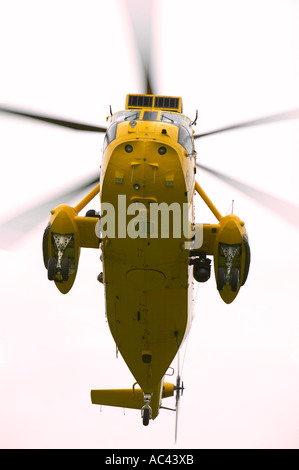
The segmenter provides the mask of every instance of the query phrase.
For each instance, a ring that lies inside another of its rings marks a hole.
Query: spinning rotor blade
[[[74,121],[70,121],[61,119],[51,116],[43,115],[29,112],[26,110],[17,109],[12,107],[0,106],[0,112],[26,118],[33,119],[44,122],[50,124],[68,128],[75,130],[84,131],[104,133],[106,132],[106,128],[91,125]]]
[[[299,206],[283,200],[275,196],[253,187],[220,172],[198,163],[196,163],[196,166],[209,173],[228,184],[229,185],[234,187],[256,201],[282,218],[299,229]]]
[[[62,204],[79,195],[83,190],[95,185],[99,182],[99,173],[97,171],[80,183],[69,186],[69,188],[55,195],[50,197],[39,203],[33,205],[27,209],[22,211],[0,224],[0,247],[6,249],[10,248],[15,243],[21,239],[21,237],[29,232],[44,220],[50,215],[50,210],[56,207],[57,205]]]
[[[151,65],[151,55],[153,48],[153,43],[152,39],[153,35],[153,0],[126,0],[127,9],[131,22],[135,40],[135,43],[141,63],[143,80],[143,92],[147,94],[153,94],[153,75],[152,77],[153,71]]]
[[[264,117],[248,121],[238,123],[228,126],[207,132],[199,134],[194,134],[194,139],[200,138],[214,134],[238,129],[272,123],[273,122],[278,122],[287,120],[298,119],[299,117],[299,108],[285,112]]]

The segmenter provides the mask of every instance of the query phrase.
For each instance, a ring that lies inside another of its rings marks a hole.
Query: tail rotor
[[[175,388],[176,394],[176,403],[175,410],[176,414],[175,423],[175,443],[177,440],[178,431],[178,427],[179,409],[180,399],[183,394],[184,386],[183,382],[181,379],[180,374],[178,369],[178,374],[177,376]]]

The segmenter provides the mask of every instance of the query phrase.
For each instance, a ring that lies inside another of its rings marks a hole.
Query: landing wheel
[[[69,260],[68,258],[64,258],[61,265],[61,274],[63,281],[68,281],[69,277]]]
[[[85,215],[85,217],[91,217],[100,218],[100,216],[98,212],[92,209],[91,209],[87,211]]]
[[[233,268],[232,271],[231,288],[232,292],[237,292],[237,291],[239,287],[239,270],[237,268]]]
[[[52,281],[55,279],[56,271],[56,261],[54,257],[50,257],[48,261],[48,278],[51,282]]]
[[[143,424],[144,426],[148,426],[149,425],[150,415],[150,409],[148,408],[144,408],[143,411],[143,417],[142,415]]]
[[[217,276],[217,287],[218,291],[222,291],[224,287],[225,277],[225,271],[223,267],[218,267]]]

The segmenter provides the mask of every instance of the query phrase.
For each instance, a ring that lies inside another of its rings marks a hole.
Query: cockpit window
[[[185,127],[190,131],[188,132],[192,133],[192,130],[191,121],[186,115],[185,120]]]
[[[185,116],[180,114],[174,113],[165,112],[161,112],[160,121],[163,121],[175,124],[183,125],[184,123]]]
[[[144,111],[142,120],[147,121],[156,121],[157,119],[158,112],[156,111]]]
[[[117,113],[116,122],[130,121],[133,120],[139,120],[140,115],[140,111],[130,110],[124,110],[126,111],[121,111]]]
[[[140,118],[140,113],[143,112],[142,121],[156,121],[159,115],[160,122],[168,123],[178,127],[178,143],[184,147],[190,157],[192,157],[194,152],[193,143],[193,133],[190,119],[184,115],[177,113],[160,110],[162,111],[123,110],[125,111],[120,111],[111,116],[111,123],[107,130],[104,140],[103,151],[112,141],[116,139],[116,135],[118,124],[122,122],[138,121]]]
[[[104,138],[103,147],[103,152],[109,144],[116,138],[116,133],[118,124],[115,121],[107,130]]]
[[[189,156],[193,156],[193,143],[191,122],[189,118],[181,114],[175,113],[166,112],[162,111],[160,117],[160,121],[168,122],[179,127],[178,142],[184,147],[187,152]]]
[[[187,152],[187,153],[191,158],[193,155],[193,140],[189,132],[186,127],[180,126],[179,127],[178,142],[184,147]]]

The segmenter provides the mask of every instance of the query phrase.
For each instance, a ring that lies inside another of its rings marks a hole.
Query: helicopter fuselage
[[[113,338],[119,351],[144,393],[152,394],[156,391],[189,330],[193,315],[193,280],[192,269],[188,262],[189,251],[185,247],[186,239],[183,232],[183,219],[176,221],[174,211],[179,211],[182,217],[184,205],[188,211],[189,225],[193,225],[194,161],[191,121],[182,114],[171,113],[161,110],[138,110],[116,113],[106,134],[107,146],[104,150],[101,171],[101,207],[111,204],[115,212],[104,222],[105,215],[102,210],[102,224],[107,233],[110,224],[110,235],[104,237],[102,242],[104,283],[106,300],[106,315]],[[159,209],[159,217],[153,222],[150,213],[154,205]],[[184,133],[185,147],[179,141],[179,132]],[[167,224],[165,236],[161,237],[162,224]],[[181,236],[176,232],[181,228]],[[116,137],[109,142],[110,136]],[[192,151],[188,152],[187,144]]]

